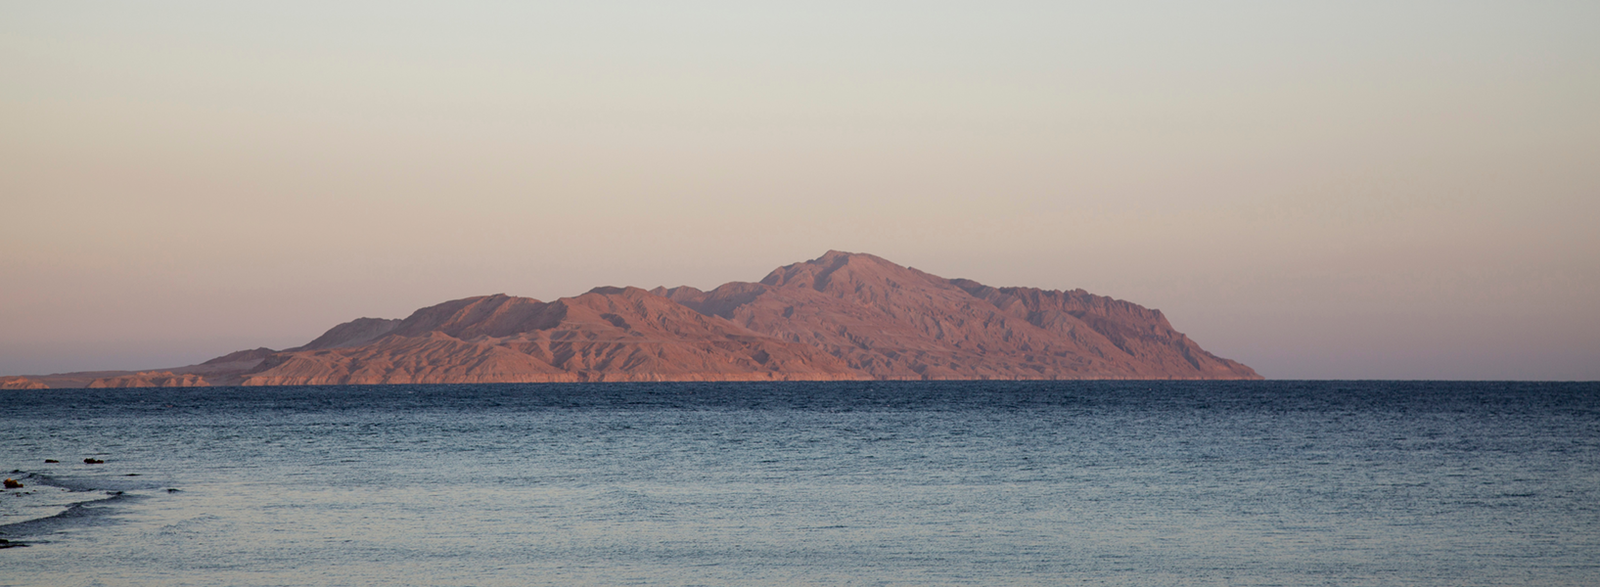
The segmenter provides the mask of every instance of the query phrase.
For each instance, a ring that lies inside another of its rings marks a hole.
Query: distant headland
[[[626,381],[968,380],[997,379],[1261,379],[1251,367],[1213,355],[1172,327],[1160,311],[1079,290],[1053,291],[1022,287],[991,287],[968,280],[942,278],[871,255],[831,251],[816,259],[777,268],[758,283],[732,282],[708,291],[687,287],[653,289],[599,287],[581,295],[548,302],[500,294],[455,300],[420,309],[405,319],[362,318],[338,325],[303,346],[281,350],[262,348],[234,352],[196,365],[135,372],[110,371],[0,378],[0,389],[111,387]]]

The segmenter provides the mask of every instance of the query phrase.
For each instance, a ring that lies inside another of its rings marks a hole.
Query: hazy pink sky
[[[414,3],[3,2],[0,19],[0,375],[187,365],[240,348],[296,346],[356,316],[395,317],[446,299],[501,292],[550,300],[601,285],[720,285],[836,249],[872,253],[946,277],[1099,293],[1157,308],[1205,348],[1276,378],[1600,379],[1600,3],[1587,1],[1243,2],[838,2]]]

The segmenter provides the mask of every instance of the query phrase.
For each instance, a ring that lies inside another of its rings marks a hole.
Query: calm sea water
[[[0,585],[1600,585],[1600,384],[1408,382],[963,382],[950,383],[621,384],[0,391],[0,467],[28,486],[0,494],[0,537],[30,546],[0,549]]]

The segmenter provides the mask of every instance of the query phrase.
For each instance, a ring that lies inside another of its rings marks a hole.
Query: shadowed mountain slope
[[[816,349],[756,334],[726,321],[706,316],[638,288],[597,288],[588,293],[547,303],[528,298],[497,295],[457,300],[418,310],[371,342],[355,346],[311,347],[277,353],[237,379],[243,385],[617,381],[823,380],[861,378],[840,361]]]

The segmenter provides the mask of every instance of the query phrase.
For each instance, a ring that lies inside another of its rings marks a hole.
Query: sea
[[[24,485],[0,494],[0,585],[464,585],[916,585],[1600,586],[1600,383],[1322,381],[1172,382],[1168,381],[523,384],[41,390],[0,391],[0,474]]]

